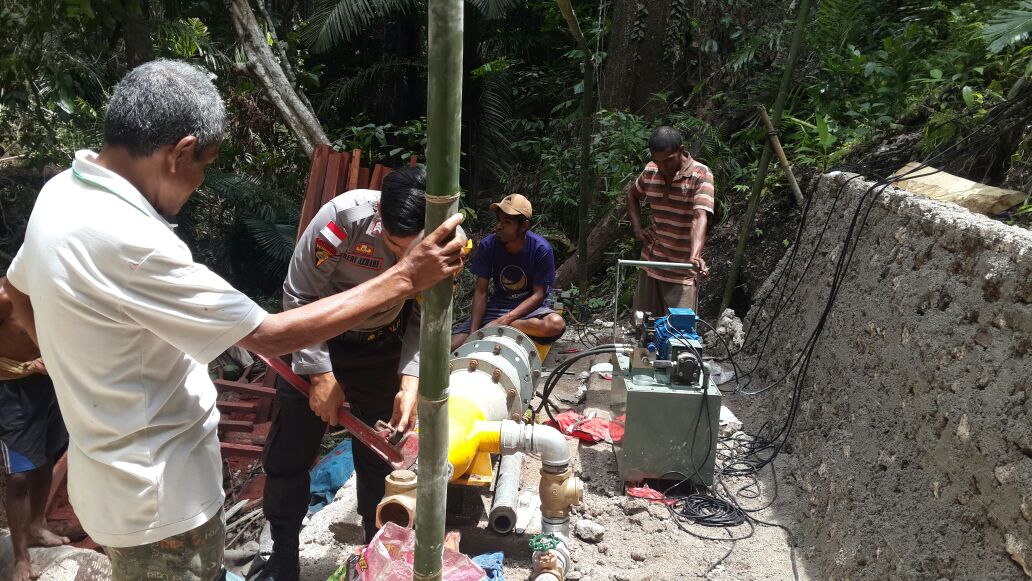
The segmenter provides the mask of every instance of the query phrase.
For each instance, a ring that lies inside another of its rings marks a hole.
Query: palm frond
[[[1022,0],[1015,8],[1001,11],[992,18],[983,32],[984,38],[990,43],[988,48],[990,52],[997,53],[1009,46],[1027,41],[1032,33],[1032,0]]]
[[[511,10],[521,3],[517,0],[468,0],[481,14],[485,19],[492,20],[502,18],[508,14]]]
[[[354,75],[343,77],[335,81],[324,90],[319,98],[318,112],[322,113],[336,104],[346,104],[361,94],[363,90],[391,74],[400,72],[412,67],[425,68],[426,65],[422,62],[394,57],[387,57],[362,69]]]
[[[316,52],[325,52],[331,50],[352,39],[378,19],[393,15],[406,13],[417,5],[417,0],[318,0],[312,16],[302,33],[302,40]]]
[[[504,176],[510,171],[515,159],[511,144],[513,139],[511,121],[515,114],[512,105],[512,92],[508,72],[484,78],[480,99],[481,120],[480,151],[481,157],[479,161],[495,176]]]
[[[244,217],[242,221],[248,232],[254,239],[268,260],[263,266],[272,274],[280,274],[285,272],[293,253],[296,230],[296,225],[271,222],[257,217]]]

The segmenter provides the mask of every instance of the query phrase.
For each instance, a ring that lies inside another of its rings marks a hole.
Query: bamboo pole
[[[448,392],[450,335],[452,318],[452,280],[445,279],[423,293],[418,413],[419,425],[419,472],[415,526],[414,581],[440,580],[442,576],[448,467],[447,458],[448,436]],[[427,201],[425,232],[431,232],[457,211],[459,196],[459,169],[461,142],[462,67],[463,55],[463,0],[430,0],[428,7],[428,92]]]
[[[771,145],[779,161],[780,166],[788,181],[797,205],[802,208],[805,203],[801,190],[796,180],[790,164],[780,142],[777,131],[774,127],[765,107],[759,104],[758,108],[763,122],[767,130],[767,134]]]
[[[768,169],[773,149],[768,139],[765,145],[751,190],[749,203],[740,234],[735,256],[725,287],[720,309],[721,313],[728,307],[739,275],[747,243]],[[801,0],[795,28],[791,41],[790,50],[774,105],[772,124],[774,129],[778,128],[783,113],[794,71],[801,47],[803,34],[809,15],[812,0]]]

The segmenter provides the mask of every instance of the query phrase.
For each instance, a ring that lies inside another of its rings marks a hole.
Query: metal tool
[[[349,412],[350,407],[346,402],[338,412],[338,421],[359,441],[378,455],[394,469],[407,469],[415,465],[418,455],[418,435],[414,432],[401,432],[384,422],[379,420],[373,428]],[[257,356],[292,386],[307,397],[310,395],[311,384],[292,371],[288,365],[278,358],[270,358],[260,354]]]

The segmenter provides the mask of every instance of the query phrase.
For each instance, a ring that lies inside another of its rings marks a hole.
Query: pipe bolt
[[[501,346],[500,344],[496,344],[493,350],[493,354],[497,356],[498,355],[500,354],[501,350]]]
[[[468,371],[472,372],[476,371],[479,365],[479,360],[475,359],[474,359],[469,362]]]
[[[494,383],[498,383],[500,379],[501,375],[501,370],[497,368],[492,372],[492,380]]]

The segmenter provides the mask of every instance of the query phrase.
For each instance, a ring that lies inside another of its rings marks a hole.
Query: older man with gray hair
[[[182,62],[155,61],[133,69],[116,87],[105,117],[105,143],[100,153],[77,151],[71,168],[49,181],[40,193],[30,218],[25,242],[9,268],[6,289],[11,298],[15,317],[38,345],[52,377],[69,432],[69,496],[84,528],[110,555],[115,579],[220,579],[226,530],[221,511],[224,500],[215,390],[205,365],[233,344],[275,357],[343,333],[386,305],[401,301],[461,270],[463,236],[451,237],[462,217],[457,214],[413,246],[397,264],[378,277],[345,291],[280,314],[269,314],[214,273],[196,262],[169,222],[203,181],[205,168],[217,158],[225,124],[225,108],[206,72]]]

